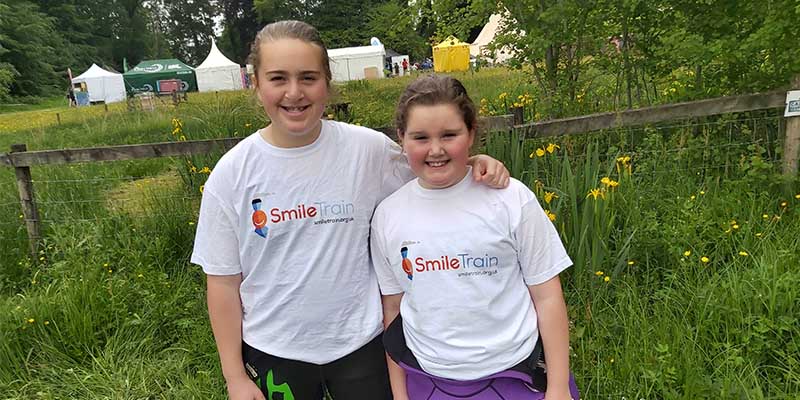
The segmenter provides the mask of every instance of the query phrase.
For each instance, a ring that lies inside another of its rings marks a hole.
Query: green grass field
[[[560,231],[575,265],[562,277],[570,311],[572,368],[586,399],[797,399],[800,392],[800,249],[800,183],[780,178],[781,118],[774,112],[742,114],[541,141],[521,140],[499,133],[488,138],[484,150],[503,160],[515,176],[534,189]],[[224,399],[225,391],[205,307],[204,276],[199,268],[189,263],[201,186],[219,155],[203,157],[161,159],[32,168],[35,190],[45,228],[43,250],[31,260],[11,168],[0,170],[0,399]],[[73,110],[66,107],[0,114],[0,152],[13,143],[26,143],[31,150],[245,136],[267,122],[251,92],[190,94],[189,102],[176,108],[165,104],[153,112],[127,112],[124,105]],[[391,125],[394,103],[408,79],[353,83],[338,87],[335,101],[351,102],[352,122],[375,127]],[[490,69],[461,75],[474,100],[496,111],[504,99],[536,92],[521,73]],[[526,112],[535,118],[534,103]]]

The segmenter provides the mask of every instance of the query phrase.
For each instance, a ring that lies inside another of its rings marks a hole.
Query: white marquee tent
[[[353,47],[334,49],[328,49],[328,53],[333,81],[342,81],[357,80],[369,78],[383,78],[385,50],[383,45],[372,45],[370,46]]]
[[[94,64],[86,71],[73,79],[72,80],[73,85],[81,83],[85,83],[89,96],[89,102],[101,102],[110,103],[122,101],[126,100],[126,94],[124,82],[122,74],[111,72],[104,69]]]
[[[488,46],[494,39],[499,31],[504,18],[499,14],[493,14],[476,39],[470,46],[470,55],[476,57],[479,55],[488,59],[488,61],[495,63],[501,63],[506,61],[512,56],[512,52],[506,47],[493,53],[489,51]]]
[[[243,88],[241,70],[240,66],[223,55],[212,39],[211,49],[207,57],[199,66],[195,68],[198,90],[200,92],[224,90],[239,90]]]

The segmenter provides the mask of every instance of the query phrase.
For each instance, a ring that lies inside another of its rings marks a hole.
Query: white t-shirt
[[[526,359],[533,350],[538,334],[536,314],[526,285],[544,283],[572,264],[554,227],[545,214],[532,192],[519,181],[512,179],[509,187],[499,190],[476,184],[469,173],[462,181],[446,189],[431,190],[421,187],[417,180],[411,181],[378,205],[372,224],[371,251],[382,295],[404,293],[400,308],[407,345],[426,372],[440,377],[461,380],[478,379],[507,369]]]
[[[257,132],[244,139],[220,159],[205,185],[191,262],[202,266],[205,273],[212,275],[242,274],[240,292],[243,309],[243,340],[255,348],[274,356],[318,364],[327,363],[345,356],[367,343],[382,331],[382,313],[377,283],[369,257],[368,243],[370,221],[377,203],[413,177],[399,146],[384,135],[371,129],[330,121],[323,121],[321,135],[314,143],[300,148],[277,148],[266,142]]]

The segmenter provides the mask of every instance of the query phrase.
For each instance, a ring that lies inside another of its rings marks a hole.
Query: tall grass
[[[799,273],[800,241],[793,232],[800,228],[800,198],[791,195],[800,192],[796,179],[785,188],[786,181],[778,175],[777,153],[765,150],[776,145],[777,119],[746,116],[722,118],[699,128],[688,125],[603,133],[555,140],[523,140],[514,132],[488,137],[485,150],[504,161],[517,177],[534,189],[559,230],[574,263],[565,280],[572,324],[573,367],[582,387],[591,398],[796,398],[800,384],[798,316],[795,310],[800,303]],[[752,124],[762,123],[762,131],[753,137]]]

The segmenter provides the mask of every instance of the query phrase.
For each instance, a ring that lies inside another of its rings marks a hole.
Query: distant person
[[[402,65],[403,73],[404,76],[408,74],[408,70],[409,66],[408,60],[404,58],[402,61]]]
[[[75,95],[74,89],[71,85],[68,87],[67,96],[69,104],[69,107],[76,107],[77,103]]]
[[[399,76],[400,67],[399,67],[398,63],[395,62],[393,67],[394,69],[394,74],[395,76]]]
[[[280,21],[267,25],[256,35],[249,58],[255,69],[255,92],[270,123],[247,137],[220,158],[204,186],[191,262],[201,266],[207,277],[207,299],[210,320],[230,400],[259,400],[268,399],[321,400],[326,390],[334,400],[391,400],[385,352],[380,339],[383,331],[380,297],[377,281],[369,260],[369,221],[379,201],[414,177],[398,145],[381,132],[347,123],[321,119],[331,94],[331,71],[325,44],[314,27],[300,21]],[[497,161],[481,154],[472,158],[477,180],[502,188],[508,182],[508,171]]]
[[[530,189],[514,178],[508,187],[496,191],[474,183],[467,160],[477,134],[477,110],[460,81],[451,77],[430,74],[411,83],[400,97],[394,122],[410,167],[417,177],[379,203],[372,220],[370,252],[382,295],[384,314],[384,345],[390,358],[389,371],[395,400],[453,399],[576,400],[580,397],[569,373],[569,334],[567,310],[558,275],[572,264],[555,228]],[[540,367],[542,351],[546,357],[546,368]]]

